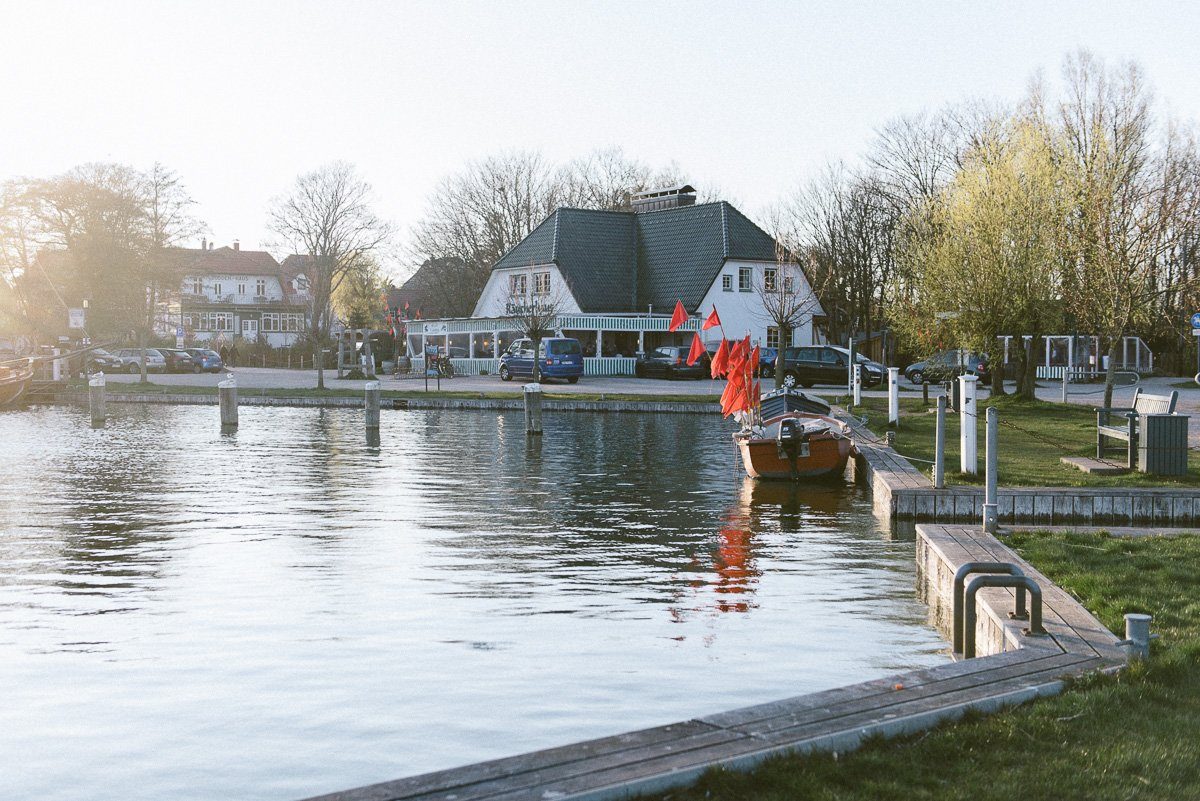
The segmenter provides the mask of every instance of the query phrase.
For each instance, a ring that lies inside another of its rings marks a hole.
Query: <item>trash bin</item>
[[[1186,476],[1188,463],[1188,432],[1189,416],[1174,414],[1147,414],[1140,417],[1139,424],[1137,465],[1139,472],[1169,476]]]

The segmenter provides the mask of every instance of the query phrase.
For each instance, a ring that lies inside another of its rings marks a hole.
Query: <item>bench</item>
[[[1098,459],[1103,459],[1106,448],[1106,439],[1124,440],[1127,444],[1127,468],[1133,470],[1137,464],[1139,437],[1141,433],[1141,419],[1148,415],[1174,415],[1179,391],[1173,391],[1168,395],[1156,395],[1143,392],[1139,387],[1134,394],[1132,407],[1107,407],[1095,409],[1097,416],[1097,445],[1096,454]],[[1186,432],[1183,448],[1186,450]]]

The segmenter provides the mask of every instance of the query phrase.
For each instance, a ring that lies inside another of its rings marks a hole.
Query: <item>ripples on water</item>
[[[736,472],[727,428],[688,416],[552,414],[541,443],[527,443],[519,413],[385,412],[380,445],[367,443],[358,411],[242,408],[240,431],[222,436],[214,407],[116,407],[107,428],[93,431],[81,409],[43,408],[0,414],[0,784],[7,799],[288,799],[558,744],[835,686],[944,660],[944,647],[913,596],[912,543],[891,541],[877,529],[867,496],[851,486],[802,489],[743,481]]]

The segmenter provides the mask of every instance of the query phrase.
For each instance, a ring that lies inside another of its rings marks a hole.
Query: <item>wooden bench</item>
[[[1138,444],[1141,429],[1140,422],[1142,416],[1154,414],[1174,414],[1179,392],[1174,390],[1168,395],[1158,395],[1143,393],[1139,387],[1134,394],[1132,407],[1111,407],[1097,408],[1097,442],[1096,457],[1103,460],[1106,448],[1106,439],[1117,439],[1127,442],[1127,467],[1132,470],[1137,466]],[[1120,422],[1116,422],[1113,418],[1125,418]]]

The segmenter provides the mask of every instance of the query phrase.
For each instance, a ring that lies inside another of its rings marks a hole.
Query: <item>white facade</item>
[[[475,307],[472,317],[497,318],[512,315],[508,305],[517,297],[552,299],[562,314],[577,314],[582,310],[571,293],[561,273],[555,264],[493,270]]]
[[[303,307],[296,304],[304,302],[305,297],[285,294],[281,276],[230,272],[186,276],[181,286],[182,302],[178,318],[188,340],[216,345],[239,338],[252,341],[263,340],[273,348],[288,347],[299,341],[307,327],[307,316]],[[299,282],[306,284],[303,275],[292,279],[293,288]]]
[[[768,344],[768,328],[773,323],[764,308],[759,289],[763,284],[767,270],[779,269],[776,262],[761,262],[728,260],[708,290],[697,313],[703,320],[715,307],[722,322],[725,334],[729,339],[739,339],[749,334],[752,342],[764,346]],[[792,341],[786,344],[794,346],[813,344],[813,331],[812,316],[823,313],[802,270],[794,266],[784,269],[785,276],[801,283],[794,289],[800,296],[810,298],[811,312],[805,321],[792,332]],[[719,341],[722,330],[713,328],[701,333],[705,341]]]
[[[197,298],[202,297],[211,303],[258,304],[283,301],[285,296],[279,277],[266,275],[213,274],[186,276],[181,288],[184,295],[190,295]]]

